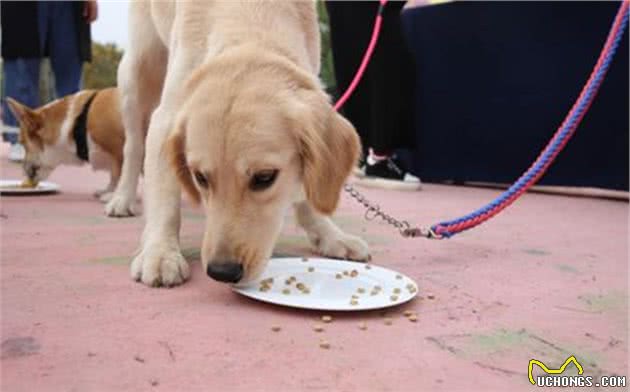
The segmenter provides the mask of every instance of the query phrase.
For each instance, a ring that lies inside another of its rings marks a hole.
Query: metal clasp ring
[[[412,236],[413,238],[413,233],[411,233],[411,227],[407,220],[399,222],[401,225],[399,229],[400,232],[403,237],[407,237]]]
[[[366,211],[364,216],[366,220],[371,221],[375,219],[378,215],[380,211],[380,207],[377,205],[373,205],[375,206],[369,206]]]

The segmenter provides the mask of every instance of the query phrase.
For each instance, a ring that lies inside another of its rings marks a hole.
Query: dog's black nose
[[[208,276],[218,281],[229,283],[235,283],[239,282],[243,275],[243,268],[241,264],[233,262],[222,262],[220,263],[210,263],[207,268],[207,272]]]

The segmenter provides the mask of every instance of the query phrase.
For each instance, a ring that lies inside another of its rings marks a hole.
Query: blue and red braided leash
[[[588,111],[605,77],[628,23],[629,0],[623,0],[617,13],[605,44],[589,78],[573,106],[550,141],[527,171],[511,186],[494,200],[488,204],[469,214],[459,218],[438,223],[427,230],[409,227],[402,230],[404,236],[411,237],[423,237],[435,239],[449,238],[459,233],[472,228],[483,223],[499,213],[515,201],[541,178],[574,134],[584,116]],[[382,12],[388,0],[380,0],[380,5],[376,18],[370,43],[359,68],[351,84],[343,95],[334,106],[336,111],[343,105],[353,92],[360,80],[370,59],[379,36],[382,20]]]

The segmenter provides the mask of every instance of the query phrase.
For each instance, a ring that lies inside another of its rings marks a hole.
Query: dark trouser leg
[[[386,7],[380,37],[373,57],[368,76],[372,89],[370,98],[371,130],[369,137],[372,147],[378,155],[389,155],[397,148],[413,148],[413,113],[415,76],[412,56],[408,50],[402,31],[400,12],[404,4],[403,2],[389,2]]]
[[[79,91],[81,87],[82,69],[82,63],[80,55],[76,22],[74,11],[74,5],[70,2],[52,2],[51,18],[49,20],[49,42],[51,63],[55,78],[56,93],[59,98]]]
[[[360,64],[370,39],[374,21],[378,7],[378,3],[373,1],[328,1],[326,4],[329,16],[331,31],[331,39],[337,85],[338,96],[342,95],[350,84]],[[370,138],[371,128],[369,109],[370,111],[371,82],[366,74],[352,95],[342,108],[342,112],[355,127],[360,136],[364,152],[366,153],[371,144]]]
[[[14,131],[19,127],[17,121],[9,109],[5,99],[6,97],[10,97],[32,108],[39,106],[39,90],[40,58],[18,58],[16,59],[5,59],[3,63],[3,91],[2,108],[3,124],[11,129],[12,133],[3,128],[2,134],[3,140],[13,144],[18,142],[18,133]]]

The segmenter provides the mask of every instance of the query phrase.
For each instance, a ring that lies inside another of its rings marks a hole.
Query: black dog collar
[[[98,93],[96,92],[88,98],[88,99],[79,115],[76,119],[72,132],[74,141],[76,145],[76,153],[79,158],[84,161],[89,161],[89,149],[87,139],[87,116],[91,105],[93,100]]]

